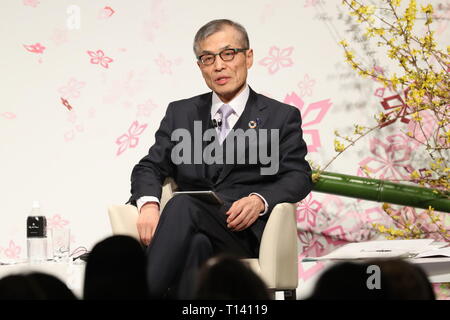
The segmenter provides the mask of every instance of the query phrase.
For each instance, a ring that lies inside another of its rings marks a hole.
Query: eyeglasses
[[[233,60],[236,54],[240,52],[244,52],[250,49],[246,48],[229,48],[215,54],[210,53],[198,56],[197,59],[204,65],[212,65],[215,61],[217,55],[219,55],[222,60],[225,61],[229,61]]]

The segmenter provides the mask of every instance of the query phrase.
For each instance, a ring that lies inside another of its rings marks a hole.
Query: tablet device
[[[222,199],[214,192],[212,191],[180,191],[172,193],[174,196],[180,194],[186,194],[197,198],[208,203],[216,204],[221,205],[224,203]]]

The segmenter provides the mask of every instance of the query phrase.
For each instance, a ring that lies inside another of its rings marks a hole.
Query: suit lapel
[[[249,98],[247,102],[243,112],[234,126],[233,130],[241,129],[245,132],[250,126],[250,121],[257,123],[257,128],[263,128],[265,123],[268,116],[265,111],[266,105],[261,103],[259,103],[257,94],[250,88]],[[219,177],[216,182],[216,184],[220,183],[232,170],[236,164],[234,160],[232,164],[224,164],[224,167]],[[237,146],[235,144],[234,149],[234,153],[236,154],[237,150]],[[226,148],[228,137],[224,143],[224,148]],[[237,157],[235,156],[235,160],[239,158],[242,155],[238,154]],[[249,152],[248,151],[246,146],[245,152]]]
[[[212,104],[212,91],[211,93],[204,95],[203,94],[197,104],[197,114],[196,119],[200,119],[202,123],[202,154],[201,156],[203,157],[203,151],[209,142],[203,140],[203,134],[208,128],[212,128],[211,116],[210,116]],[[196,171],[198,175],[204,179],[206,178],[206,165],[203,160],[200,165],[195,165]]]

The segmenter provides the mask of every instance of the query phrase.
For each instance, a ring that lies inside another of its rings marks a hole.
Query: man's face
[[[211,65],[203,65],[199,60],[197,63],[208,87],[216,93],[223,102],[229,102],[239,93],[243,90],[246,82],[247,74],[247,70],[252,66],[253,60],[253,52],[250,48],[248,51],[236,53],[233,60],[229,61],[224,61],[218,56],[215,57],[215,62]],[[218,53],[227,48],[242,48],[243,46],[240,40],[240,35],[238,31],[232,27],[226,26],[221,30],[211,35],[199,43],[200,49],[199,55],[207,53]]]

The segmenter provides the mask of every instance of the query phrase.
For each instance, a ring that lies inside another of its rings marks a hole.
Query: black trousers
[[[226,220],[228,217],[225,213],[232,204],[228,202],[221,206],[204,202],[189,195],[176,195],[168,201],[161,215],[157,229],[148,248],[148,271],[147,276],[150,293],[152,298],[160,299],[166,297],[169,287],[172,292],[176,291],[175,299],[192,299],[196,285],[196,274],[200,266],[211,256],[221,253],[231,254],[238,257],[257,257],[259,248],[259,241],[249,228],[242,231],[231,231],[227,226]]]

